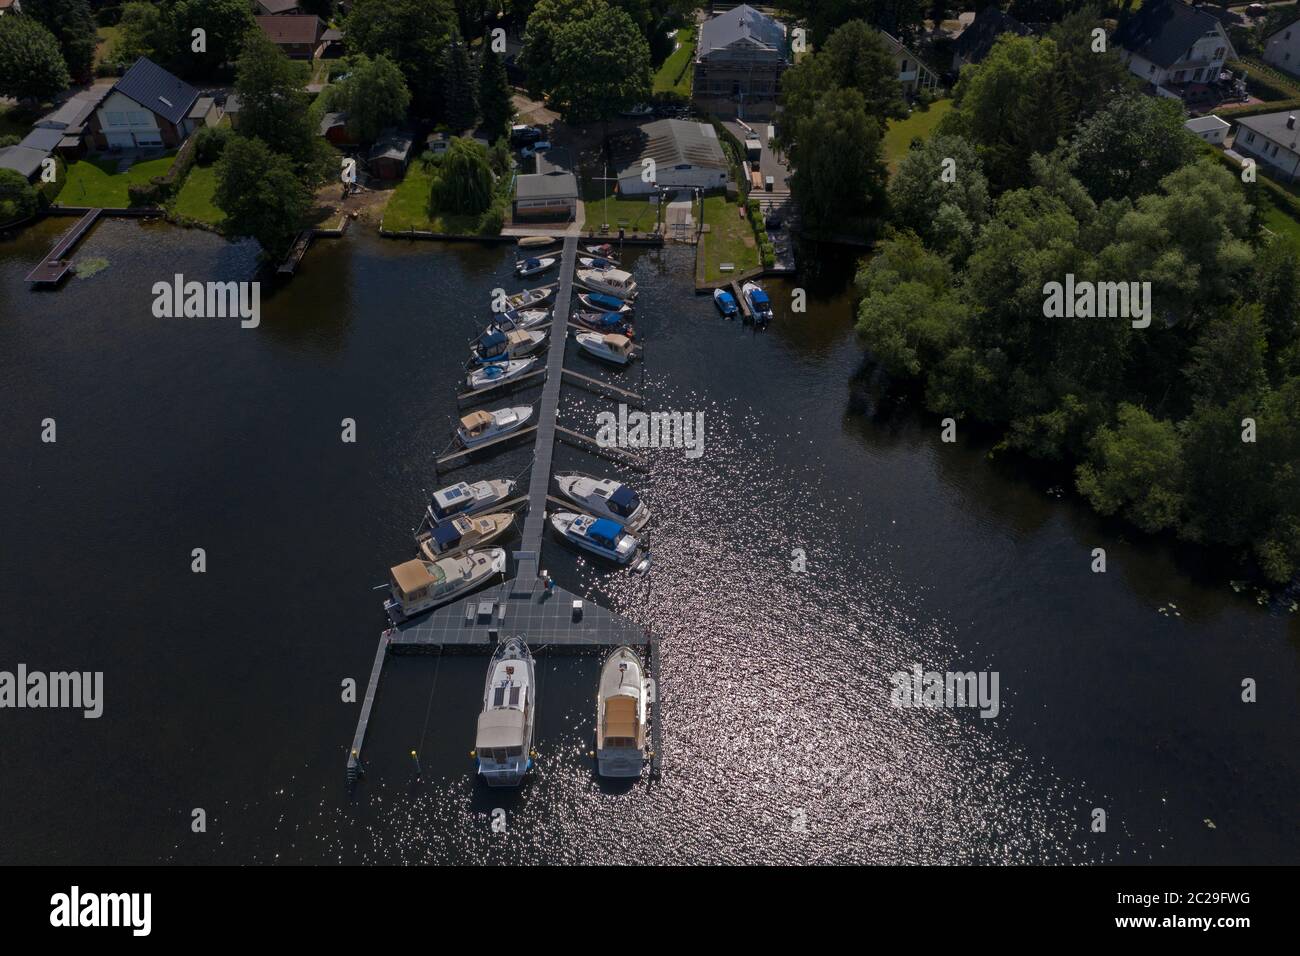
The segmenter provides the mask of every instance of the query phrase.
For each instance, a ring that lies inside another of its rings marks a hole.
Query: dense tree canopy
[[[1070,145],[1069,153],[1075,175],[1094,198],[1100,201],[1123,198],[1134,199],[1154,191],[1166,175],[1191,161],[1198,145],[1185,133],[1183,107],[1175,101],[1132,93],[1115,98],[1083,123]]]
[[[453,30],[452,37],[445,51],[442,69],[444,104],[443,115],[448,126],[457,133],[463,132],[473,127],[477,118],[477,87],[468,48],[457,30]]]
[[[70,82],[70,77],[57,41],[52,33],[33,18],[16,15],[0,16],[0,95],[13,97],[20,100],[32,99],[41,100],[52,97],[66,89]]]
[[[36,190],[21,173],[8,169],[0,169],[0,225],[28,218],[36,212],[38,203]]]
[[[224,229],[229,235],[251,237],[257,240],[267,255],[273,258],[284,254],[302,224],[312,198],[289,159],[276,153],[260,140],[240,135],[227,143],[216,166],[217,185],[214,196],[214,204],[225,213]]]
[[[350,59],[345,77],[329,85],[323,93],[325,109],[344,111],[348,114],[349,131],[362,143],[372,143],[384,128],[400,124],[404,120],[411,96],[401,72],[392,61],[382,54],[372,59],[364,54],[358,54]]]
[[[22,5],[22,11],[49,29],[56,39],[72,80],[77,83],[89,83],[93,78],[93,61],[98,40],[96,23],[87,0],[27,0]]]
[[[121,32],[115,56],[126,63],[145,56],[189,79],[199,79],[211,76],[222,66],[235,61],[242,53],[245,37],[256,27],[251,5],[241,0],[160,0],[160,2],[131,2],[124,5],[120,22]]]
[[[482,130],[494,141],[499,136],[505,135],[515,113],[512,100],[512,91],[501,56],[491,49],[490,45],[486,45],[480,54],[478,85],[478,101]]]
[[[430,202],[433,209],[460,214],[476,214],[484,212],[491,205],[494,179],[486,148],[472,139],[453,137],[446,151],[438,161]]]
[[[241,102],[240,133],[246,136],[259,138],[273,151],[288,157],[301,171],[311,166],[318,158],[316,129],[309,117],[307,95],[302,89],[301,75],[295,64],[261,31],[251,31],[237,65],[235,87]]]
[[[532,90],[547,95],[551,105],[570,121],[606,119],[648,97],[651,89],[650,48],[628,12],[603,0],[539,0],[529,19],[524,38],[523,60]]]
[[[932,248],[962,261],[968,253],[976,233],[988,219],[990,199],[987,181],[974,147],[960,137],[937,135],[915,143],[890,181],[888,192],[892,221],[899,227],[913,231]]]
[[[455,11],[450,0],[353,0],[344,26],[350,49],[370,56],[387,55],[402,71],[412,95],[414,110],[422,116],[440,119],[444,105],[442,71],[443,55],[456,20]]]

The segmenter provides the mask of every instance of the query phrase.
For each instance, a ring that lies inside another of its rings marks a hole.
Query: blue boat
[[[601,293],[589,292],[579,294],[579,300],[585,305],[596,311],[607,312],[628,312],[632,311],[632,306],[618,297]]]
[[[773,318],[773,309],[769,298],[761,286],[754,282],[746,282],[741,289],[751,310],[753,322],[760,325],[766,325]]]
[[[716,289],[713,294],[714,301],[720,313],[727,319],[734,319],[739,310],[734,296],[729,292],[723,289]]]

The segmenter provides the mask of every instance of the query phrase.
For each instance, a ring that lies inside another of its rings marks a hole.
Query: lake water
[[[251,279],[255,248],[161,225],[106,220],[77,252],[102,268],[53,292],[30,292],[22,278],[69,222],[55,219],[0,241],[0,668],[104,671],[104,717],[89,721],[70,711],[0,710],[0,862],[1075,862],[1294,862],[1300,854],[1295,795],[1300,789],[1300,617],[1232,592],[1225,571],[1096,516],[1015,460],[989,461],[984,441],[940,442],[937,421],[905,410],[871,419],[850,412],[851,382],[861,365],[845,268],[811,281],[808,312],[790,313],[790,283],[769,282],[778,316],[765,334],[719,319],[708,297],[693,295],[691,249],[633,252],[644,367],[591,373],[647,393],[651,408],[704,412],[705,455],[660,449],[635,484],[654,506],[654,570],[645,579],[595,568],[549,540],[542,558],[562,584],[648,624],[662,637],[665,711],[663,780],[615,788],[593,778],[590,750],[598,656],[539,659],[538,766],[520,792],[489,791],[474,781],[471,750],[486,660],[475,655],[389,660],[366,746],[367,777],[349,793],[343,770],[359,705],[340,700],[344,678],[364,686],[376,646],[386,568],[414,554],[410,539],[456,417],[453,397],[468,338],[486,323],[489,289],[509,287],[513,248],[389,242],[366,232],[318,243],[291,284],[264,293],[262,321],[154,318],[151,285],[161,279]],[[922,669],[998,672],[1000,714],[891,707],[892,673]],[[566,387],[560,421],[590,435],[607,401]],[[452,480],[519,474],[532,454],[522,446],[457,473]],[[617,474],[617,469],[561,445],[556,467]],[[1092,548],[1107,549],[1109,572],[1090,572]],[[1240,702],[1244,678],[1258,681],[1258,703]],[[341,442],[341,419],[356,419],[358,442]],[[42,419],[56,420],[57,444],[40,442]],[[191,573],[191,550],[206,550],[207,573]],[[206,811],[207,832],[191,832],[193,809]],[[493,809],[506,809],[507,832],[492,831]],[[806,554],[806,574],[790,570],[794,548]],[[1091,832],[1095,807],[1106,811],[1106,832]]]

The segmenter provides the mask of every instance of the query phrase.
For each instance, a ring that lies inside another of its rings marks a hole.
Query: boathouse
[[[578,198],[578,183],[573,173],[557,170],[547,173],[519,175],[516,182],[516,193],[513,205],[513,219],[517,221],[528,220],[571,221],[576,217]]]

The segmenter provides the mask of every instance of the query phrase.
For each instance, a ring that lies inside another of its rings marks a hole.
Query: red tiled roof
[[[313,15],[282,15],[278,16],[256,16],[257,24],[275,44],[309,44],[314,45],[318,42],[326,24],[318,17]]]

